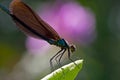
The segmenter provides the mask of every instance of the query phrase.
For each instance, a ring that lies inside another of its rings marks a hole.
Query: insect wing
[[[38,34],[40,34],[40,36],[37,35],[33,32],[27,28],[17,20],[14,18],[13,18],[15,22],[20,29],[21,30],[26,34],[33,37],[37,38],[41,38],[45,40],[43,37],[45,37],[49,39],[57,40],[61,39],[60,38],[57,32],[48,24],[41,19],[32,9],[20,0],[13,0],[10,5],[10,14],[14,16],[18,19],[28,27],[34,31]]]

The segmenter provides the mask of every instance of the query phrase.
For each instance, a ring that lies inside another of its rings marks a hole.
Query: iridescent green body
[[[9,10],[7,8],[0,4],[0,9],[1,9],[8,14],[10,14]]]
[[[69,48],[69,47],[65,40],[63,39],[58,40],[54,41],[56,40],[49,40],[48,43],[51,43],[49,44],[54,45],[58,46],[62,48]]]

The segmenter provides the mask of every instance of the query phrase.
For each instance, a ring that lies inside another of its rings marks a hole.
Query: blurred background
[[[72,54],[71,58],[74,60],[80,59],[84,59],[84,62],[82,70],[78,75],[75,80],[119,80],[120,78],[120,21],[120,0],[65,0],[24,0],[25,3],[32,7],[33,10],[36,11],[41,18],[52,26],[59,34],[59,35],[70,43],[75,44],[77,48],[76,50],[77,51]],[[16,26],[14,22],[12,20],[7,14],[2,11],[0,11],[0,80],[39,80],[50,72],[49,60],[59,49],[58,47],[49,45],[47,42],[29,37],[25,36]],[[12,0],[0,0],[0,4],[4,4],[8,8],[9,4]],[[62,58],[62,63],[63,65],[70,62],[67,57],[66,53],[63,59]],[[57,69],[57,66],[55,62],[54,62],[56,66]]]

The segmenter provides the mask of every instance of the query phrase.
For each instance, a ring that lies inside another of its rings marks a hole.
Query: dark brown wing
[[[41,37],[45,37],[49,39],[57,40],[61,39],[56,31],[48,24],[41,19],[32,9],[20,0],[13,0],[10,5],[10,14],[14,16],[13,18],[18,27],[26,34],[33,37],[38,38],[40,38],[45,39]],[[40,36],[36,35],[34,32],[35,32],[38,34],[40,34]],[[31,29],[26,28],[26,26],[30,28]],[[33,32],[31,31],[35,31]]]

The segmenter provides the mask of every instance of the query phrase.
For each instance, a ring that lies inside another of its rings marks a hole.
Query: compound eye
[[[75,45],[71,45],[70,48],[71,52],[74,52],[76,50],[76,46]]]

